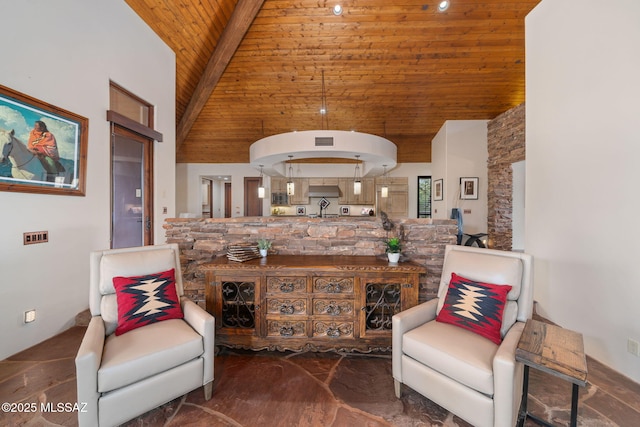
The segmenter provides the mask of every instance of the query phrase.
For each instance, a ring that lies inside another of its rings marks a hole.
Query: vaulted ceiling
[[[354,130],[386,137],[398,146],[398,163],[431,161],[431,140],[446,120],[491,119],[524,101],[525,80],[524,17],[541,0],[453,0],[445,12],[438,12],[438,0],[125,0],[176,54],[176,88],[177,162],[249,163],[249,145],[263,137],[295,130]],[[343,7],[343,14],[335,15],[331,9],[338,1]],[[325,95],[327,115],[319,114]]]

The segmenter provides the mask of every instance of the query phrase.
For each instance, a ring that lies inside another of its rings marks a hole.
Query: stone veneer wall
[[[525,103],[503,113],[488,123],[488,244],[490,248],[504,250],[512,250],[512,173],[511,164],[525,159]]]
[[[421,303],[436,296],[443,262],[445,245],[456,243],[457,223],[453,220],[410,219],[394,220],[395,226],[390,232],[384,231],[380,218],[352,218],[348,217],[330,218],[286,217],[239,217],[233,218],[193,219],[177,218],[166,219],[165,226],[167,243],[178,243],[181,250],[181,264],[185,294],[204,308],[205,300],[204,273],[199,269],[200,265],[210,262],[215,257],[225,256],[228,244],[254,243],[261,238],[272,240],[272,253],[292,255],[377,255],[386,257],[384,241],[387,237],[400,236],[403,242],[402,257],[427,266],[427,274],[421,277],[419,297]]]

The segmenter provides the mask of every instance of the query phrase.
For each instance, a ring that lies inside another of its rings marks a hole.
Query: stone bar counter
[[[419,303],[426,301],[436,296],[443,262],[445,244],[456,244],[457,226],[455,220],[409,219],[390,219],[394,227],[388,231],[384,229],[381,219],[377,217],[352,217],[322,218],[271,216],[267,217],[203,218],[168,218],[164,225],[167,243],[178,243],[181,250],[181,263],[185,294],[200,305],[205,307],[205,280],[201,265],[211,262],[214,258],[226,255],[229,244],[256,243],[258,239],[268,239],[273,243],[270,253],[284,255],[364,255],[385,257],[385,240],[390,237],[400,237],[402,244],[402,256],[400,261],[411,260],[427,267],[427,273],[420,277]]]

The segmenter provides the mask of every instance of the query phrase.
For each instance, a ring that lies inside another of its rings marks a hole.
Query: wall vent
[[[333,146],[334,144],[334,138],[332,137],[315,137],[315,146]]]

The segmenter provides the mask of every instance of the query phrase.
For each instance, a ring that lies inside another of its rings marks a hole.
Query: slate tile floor
[[[237,427],[278,426],[470,426],[465,422],[406,387],[401,400],[394,397],[390,354],[373,355],[325,353],[279,353],[240,351],[223,349],[215,360],[215,381],[213,399],[204,402],[202,388],[198,389],[128,422],[124,426],[232,426]],[[19,403],[75,403],[76,391],[74,358],[85,330],[83,326],[76,326],[31,348],[0,362],[0,401]],[[640,426],[640,386],[593,360],[588,359],[588,385],[581,389],[578,424],[582,426]],[[557,425],[568,426],[571,388],[569,383],[532,369],[531,376],[529,410]],[[76,414],[67,412],[0,413],[0,426],[77,426]],[[527,421],[527,426],[536,425],[531,421]]]

